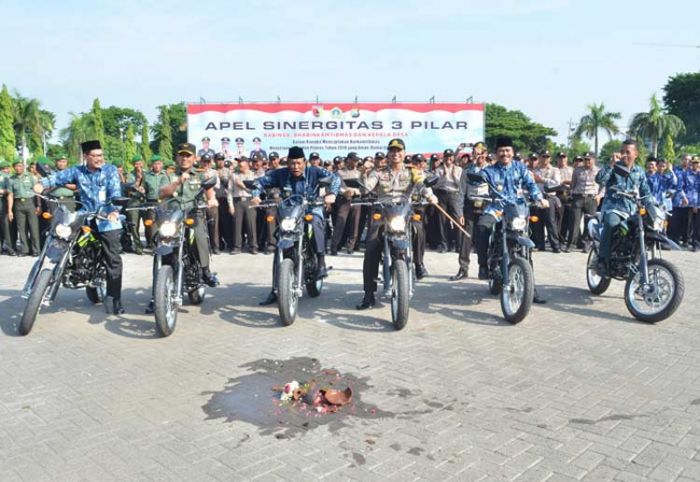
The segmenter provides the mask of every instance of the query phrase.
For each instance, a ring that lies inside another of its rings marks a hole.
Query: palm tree
[[[36,99],[31,99],[23,97],[16,92],[14,101],[13,99],[14,117],[14,125],[16,137],[20,139],[21,149],[21,153],[25,161],[26,150],[28,138],[43,138],[44,131],[42,125],[40,102]]]
[[[591,104],[587,106],[589,112],[580,119],[578,126],[574,134],[575,137],[579,138],[583,135],[594,140],[594,147],[596,156],[598,155],[599,145],[599,140],[598,133],[601,128],[606,132],[609,138],[620,132],[619,127],[615,124],[615,120],[622,118],[620,112],[606,112],[604,104],[602,101],[599,105]]]
[[[60,136],[63,142],[64,147],[72,158],[76,159],[80,159],[80,144],[88,139],[93,131],[92,128],[92,123],[90,118],[90,114],[82,114],[78,115],[70,111],[71,120],[69,126],[60,131]]]
[[[631,135],[646,141],[647,140],[651,141],[653,154],[656,158],[658,151],[659,140],[667,136],[674,138],[685,131],[685,125],[680,118],[672,114],[666,114],[654,93],[650,100],[650,111],[635,114],[632,119],[629,130]]]

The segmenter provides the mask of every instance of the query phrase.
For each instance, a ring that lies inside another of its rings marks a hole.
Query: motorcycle
[[[31,270],[23,288],[21,297],[27,300],[19,325],[19,333],[24,336],[30,333],[42,306],[50,306],[54,301],[61,286],[68,289],[85,288],[87,298],[94,304],[104,302],[106,291],[106,268],[101,244],[96,234],[96,228],[93,221],[108,219],[97,212],[69,211],[67,207],[53,198],[36,194],[48,202],[58,204],[53,215],[47,212],[42,213],[42,217],[52,223],[42,250]],[[114,204],[122,206],[128,202],[128,198],[113,199]]]
[[[593,242],[586,268],[587,286],[592,293],[598,295],[603,294],[608,288],[612,279],[625,281],[624,298],[627,309],[637,320],[653,323],[664,320],[672,315],[681,304],[684,294],[684,280],[680,271],[674,264],[660,257],[661,249],[680,250],[679,246],[667,237],[664,231],[667,223],[668,214],[663,204],[647,204],[644,208],[644,199],[636,192],[625,192],[612,187],[611,195],[632,200],[638,208],[633,214],[615,211],[623,220],[613,234],[610,250],[610,256],[605,276],[598,274],[598,258],[603,226],[603,219],[600,213],[588,220],[587,229]],[[616,174],[627,177],[630,171],[616,164],[615,169]]]
[[[324,201],[311,201],[302,195],[293,194],[288,190],[283,190],[281,203],[269,202],[259,204],[256,208],[277,207],[278,227],[276,233],[277,240],[273,274],[278,292],[278,306],[280,318],[285,326],[293,324],[296,318],[299,300],[303,294],[302,285],[310,297],[318,297],[322,292],[324,280],[318,276],[319,268],[312,225],[313,215],[310,211],[314,208],[324,206]],[[331,177],[318,179],[318,187],[328,187],[331,183]],[[255,188],[254,181],[243,181],[250,190]]]
[[[198,305],[203,302],[205,295],[205,285],[202,280],[202,272],[196,245],[194,228],[198,222],[206,222],[204,216],[197,216],[196,212],[206,209],[207,205],[199,203],[204,192],[216,185],[216,178],[209,178],[203,181],[193,203],[183,203],[177,198],[166,200],[158,206],[148,206],[140,209],[155,209],[156,213],[154,224],[156,228],[153,272],[154,276],[153,287],[153,303],[156,326],[156,332],[163,337],[171,335],[176,326],[178,310],[182,303],[182,295],[185,291],[191,304]]]
[[[384,293],[390,300],[392,323],[396,331],[404,329],[409,319],[410,308],[409,304],[414,294],[416,278],[413,257],[413,236],[411,219],[420,221],[420,214],[414,214],[413,209],[414,205],[427,203],[413,201],[413,193],[414,188],[406,194],[382,201],[375,200],[371,201],[363,200],[356,202],[352,200],[352,205],[367,205],[373,207],[375,212],[371,215],[374,222],[384,220],[379,232],[383,239],[382,256],[382,273]],[[423,185],[429,187],[435,184],[438,180],[438,176],[432,176],[424,181]],[[359,181],[345,180],[347,187],[364,187]]]
[[[529,236],[529,223],[539,221],[536,217],[529,214],[530,203],[524,200],[511,201],[498,194],[497,188],[489,183],[491,197],[473,197],[472,199],[487,202],[503,202],[503,209],[495,212],[497,221],[490,234],[487,263],[490,293],[500,296],[500,304],[504,318],[512,324],[517,324],[527,316],[531,308],[535,292],[534,274],[532,266],[532,249],[536,246]],[[478,173],[471,173],[467,175],[472,182],[487,182],[486,178]]]

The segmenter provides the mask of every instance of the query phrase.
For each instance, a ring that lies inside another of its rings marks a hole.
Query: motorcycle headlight
[[[665,225],[665,221],[663,217],[656,217],[653,223],[653,227],[654,231],[661,232],[664,230]]]
[[[296,225],[296,221],[294,218],[288,217],[281,220],[280,227],[282,231],[292,231],[295,229]]]
[[[55,232],[56,236],[62,239],[66,240],[70,239],[70,238],[72,234],[72,229],[70,225],[64,224],[58,224],[55,229]]]
[[[404,218],[400,216],[396,216],[389,221],[389,227],[392,232],[402,232],[404,231],[406,226],[406,222]]]
[[[175,223],[171,221],[166,221],[161,224],[161,225],[159,229],[160,234],[164,237],[173,237],[177,231],[177,227]]]
[[[516,231],[523,231],[525,228],[527,224],[526,218],[524,217],[516,217],[511,220],[511,228]]]

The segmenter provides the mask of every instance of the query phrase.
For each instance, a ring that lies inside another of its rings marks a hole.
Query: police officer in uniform
[[[38,177],[26,172],[23,163],[17,159],[14,164],[15,175],[10,179],[10,187],[7,196],[8,218],[10,222],[15,218],[18,235],[21,245],[20,256],[38,256],[40,249],[40,237],[38,216],[41,210],[32,187],[38,182]],[[26,235],[29,231],[29,239]]]
[[[144,174],[143,181],[144,192],[147,206],[157,206],[159,203],[159,196],[160,188],[168,183],[169,178],[166,173],[162,170],[163,164],[160,155],[154,154],[151,159],[151,169]],[[144,214],[145,219],[151,221],[150,226],[144,223],[147,245],[150,249],[154,249],[154,242],[155,230],[152,223],[155,219],[155,210],[147,210]]]
[[[212,157],[212,159],[215,154],[215,152],[210,146],[210,139],[207,135],[201,139],[202,144],[202,148],[197,152],[197,156],[200,160],[202,156],[208,155]]]
[[[426,206],[420,205],[414,206],[414,215],[411,219],[413,234],[412,244],[413,248],[413,258],[415,269],[416,278],[420,280],[429,275],[427,268],[425,267],[424,260],[426,241],[425,229],[426,225]],[[427,162],[423,155],[419,153],[412,156],[412,168],[423,176],[424,179],[431,174],[427,169]],[[414,201],[421,201],[421,195],[418,193],[413,193]]]
[[[571,226],[572,218],[572,202],[570,189],[572,180],[573,168],[568,163],[568,155],[564,152],[559,152],[557,156],[557,167],[560,173],[561,188],[556,194],[560,202],[561,212],[557,216],[557,227],[559,234],[560,245],[565,246],[569,237],[569,230]]]
[[[546,226],[547,236],[553,253],[561,253],[559,234],[557,227],[556,214],[560,204],[555,192],[547,192],[548,189],[557,187],[561,185],[561,178],[559,169],[551,165],[551,156],[549,151],[542,151],[539,156],[539,162],[537,166],[533,171],[534,178],[540,191],[548,201],[548,207],[544,208],[533,208],[533,214],[538,216],[541,221],[532,226],[534,241],[540,251],[545,251],[545,235],[544,230]]]
[[[460,192],[462,197],[463,215],[459,220],[469,234],[469,237],[463,235],[458,259],[459,267],[457,274],[449,278],[450,281],[457,281],[467,277],[470,258],[474,237],[474,228],[480,217],[484,212],[487,202],[481,199],[472,199],[476,197],[489,197],[489,189],[486,182],[477,182],[469,180],[469,174],[477,174],[489,165],[487,148],[483,142],[477,142],[473,148],[473,160],[463,171],[460,180]]]
[[[229,212],[229,205],[227,201],[228,195],[229,182],[232,174],[232,169],[226,165],[225,153],[219,152],[213,157],[216,165],[216,173],[219,180],[218,186],[215,189],[215,196],[219,205],[218,210],[219,229],[218,233],[219,246],[221,250],[227,249],[231,250],[233,246],[233,216]]]
[[[241,253],[243,242],[244,227],[250,249],[252,254],[257,254],[258,250],[257,231],[256,221],[257,215],[255,208],[249,203],[252,198],[252,192],[245,186],[244,181],[256,180],[255,174],[250,168],[248,159],[244,157],[239,160],[238,168],[239,172],[231,175],[228,180],[227,199],[228,212],[233,216],[233,223],[234,227],[233,236],[233,241],[231,245],[230,252],[232,255]]]
[[[161,187],[159,192],[161,200],[172,198],[178,198],[183,206],[193,201],[201,186],[201,182],[206,179],[205,173],[194,170],[194,163],[196,156],[196,147],[190,143],[184,143],[177,146],[177,159],[178,167],[175,173],[174,181]],[[195,242],[202,271],[202,279],[209,287],[216,287],[219,283],[217,278],[210,270],[210,255],[205,214],[198,210],[195,216]],[[214,190],[210,189],[204,192],[210,209],[216,207],[216,200]]]
[[[340,196],[334,205],[334,221],[333,223],[334,231],[331,243],[331,255],[337,255],[340,244],[347,230],[346,253],[351,255],[359,238],[359,226],[361,211],[361,206],[353,206],[350,201],[361,194],[359,188],[349,187],[345,185],[345,180],[359,180],[360,174],[356,167],[357,162],[359,158],[355,152],[350,152],[346,158],[345,166],[341,169],[337,170],[336,173],[341,179]]]
[[[443,164],[436,169],[436,174],[440,177],[435,187],[435,191],[442,207],[454,219],[460,218],[462,205],[460,191],[460,180],[462,173],[462,168],[455,163],[455,157],[453,149],[446,149],[443,154]],[[457,229],[452,227],[452,222],[443,214],[439,212],[438,217],[439,241],[437,252],[452,251],[458,242]]]
[[[581,221],[584,214],[590,216],[594,216],[603,194],[595,179],[600,168],[595,165],[593,157],[589,156],[583,159],[583,165],[574,169],[571,182],[572,212],[566,250],[573,248],[582,249],[585,253],[590,249],[584,225],[584,235],[580,241],[579,236],[581,230]]]
[[[365,172],[362,177],[363,185],[371,192],[376,192],[379,201],[407,193],[415,184],[422,184],[423,180],[422,173],[404,166],[405,152],[405,142],[401,139],[396,138],[389,141],[387,158],[390,165],[385,169]],[[362,301],[355,307],[359,310],[370,309],[376,304],[375,295],[382,245],[379,235],[381,223],[371,220],[366,237],[366,245],[363,266],[363,282],[364,296]],[[427,187],[422,187],[419,192],[423,197],[427,197],[431,203],[436,203],[437,199],[432,193],[431,189]]]
[[[8,210],[7,202],[7,198],[10,191],[10,181],[11,177],[10,172],[11,165],[5,161],[0,161],[0,251],[12,256],[16,255],[12,238],[11,222]]]

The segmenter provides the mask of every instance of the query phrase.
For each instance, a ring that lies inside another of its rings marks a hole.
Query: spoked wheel
[[[591,249],[586,266],[586,277],[589,290],[594,294],[599,295],[604,293],[608,288],[612,279],[608,277],[601,277],[597,272],[597,267],[598,257],[595,249]]]
[[[641,321],[654,323],[665,319],[672,315],[681,304],[684,294],[684,280],[679,270],[671,263],[666,260],[657,258],[648,261],[648,271],[649,285],[641,285],[641,273],[637,272],[633,277],[628,278],[625,288],[625,302],[628,309],[635,318]]]
[[[401,330],[406,326],[409,315],[409,301],[410,297],[409,288],[409,273],[407,265],[405,261],[401,259],[396,259],[391,267],[391,308],[392,320],[395,330]]]
[[[297,313],[298,301],[299,301],[296,288],[296,278],[295,274],[294,263],[292,259],[287,258],[282,261],[280,266],[278,287],[279,295],[278,305],[280,317],[284,325],[288,326],[294,323]]]
[[[30,333],[31,330],[48,291],[52,275],[52,270],[44,269],[38,275],[24,309],[18,330],[20,335],[24,336]]]
[[[516,324],[523,320],[528,314],[532,304],[534,295],[534,279],[531,267],[528,261],[522,258],[516,257],[510,263],[508,273],[508,286],[503,286],[500,299],[502,311],[505,319],[512,324]]]
[[[175,328],[177,319],[178,309],[175,299],[177,290],[175,284],[173,268],[168,265],[164,265],[159,268],[156,277],[156,282],[154,301],[154,309],[157,333],[164,338],[171,335]]]

